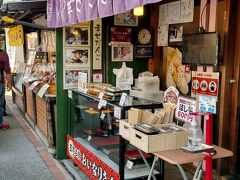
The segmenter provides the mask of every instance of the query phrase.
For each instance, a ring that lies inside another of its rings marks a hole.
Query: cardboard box
[[[186,146],[188,141],[188,131],[185,129],[181,127],[171,124],[171,126],[174,126],[181,129],[182,131],[177,132],[165,133],[153,135],[148,135],[141,132],[133,128],[129,131],[131,133],[130,138],[130,143],[143,151],[147,153],[152,153],[160,151],[170,150],[177,149],[181,148],[182,146]],[[160,127],[169,126],[169,124],[166,124],[162,125],[157,125],[157,127]]]
[[[128,122],[131,124],[136,124],[141,123],[141,119],[143,111],[144,110],[134,108],[130,108],[132,109],[128,110]]]

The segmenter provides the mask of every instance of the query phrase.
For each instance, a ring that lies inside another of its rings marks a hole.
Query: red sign
[[[131,42],[131,28],[126,28],[112,27],[111,30],[111,41],[114,42]]]
[[[218,95],[219,73],[213,73],[203,72],[199,72],[193,71],[192,74],[192,93],[195,94],[199,94],[212,96],[217,97]]]
[[[87,174],[90,178],[90,179],[107,180],[116,180],[120,179],[120,175],[110,167],[106,164],[94,154],[84,147],[77,141],[75,139],[68,135],[67,138],[67,156],[83,170],[83,172]]]

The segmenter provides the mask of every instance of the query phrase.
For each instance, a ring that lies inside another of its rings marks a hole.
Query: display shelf
[[[118,172],[118,170],[119,166],[114,162],[105,154],[102,152],[98,150],[97,150],[90,145],[89,142],[83,139],[79,138],[75,138],[78,142],[92,153],[94,154],[100,159],[104,162],[110,167],[117,172]],[[132,179],[144,177],[148,176],[149,172],[148,168],[146,167],[145,167],[134,169],[131,170],[125,167],[125,179]],[[159,172],[155,170],[154,174],[158,174]]]

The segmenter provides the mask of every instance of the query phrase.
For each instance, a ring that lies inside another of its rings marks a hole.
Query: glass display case
[[[67,140],[67,156],[76,164],[91,178],[95,178],[106,177],[106,179],[120,179],[120,174],[126,179],[133,179],[147,176],[149,172],[142,159],[137,149],[124,141],[119,134],[119,123],[120,119],[125,119],[127,116],[127,111],[132,107],[143,109],[149,109],[153,111],[157,108],[162,108],[162,104],[160,103],[149,101],[142,101],[133,97],[130,97],[131,101],[128,101],[129,104],[121,106],[119,105],[119,101],[103,101],[90,95],[82,93],[76,90],[71,90],[69,93],[70,111],[69,118],[69,134]],[[143,155],[148,159],[152,158],[149,154]],[[118,115],[118,118],[114,117]],[[96,172],[94,168],[97,168]]]

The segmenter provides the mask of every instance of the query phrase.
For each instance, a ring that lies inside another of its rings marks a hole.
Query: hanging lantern
[[[144,7],[142,6],[138,6],[140,7],[134,8],[133,13],[135,16],[143,16],[144,14]]]

